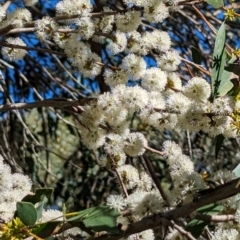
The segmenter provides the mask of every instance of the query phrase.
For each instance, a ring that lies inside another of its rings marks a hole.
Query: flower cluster
[[[11,173],[11,169],[8,165],[4,163],[4,159],[0,155],[0,189],[1,193],[0,198],[0,219],[5,222],[6,222],[10,221],[13,217],[14,213],[16,209],[16,202],[19,201],[28,194],[29,194],[32,186],[32,182],[31,181],[28,177],[23,175],[19,173]]]

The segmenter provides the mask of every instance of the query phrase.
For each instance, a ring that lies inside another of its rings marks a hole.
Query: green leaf
[[[78,212],[77,216],[73,218],[69,218],[68,221],[72,221],[77,222],[75,221],[80,221],[84,223],[85,227],[97,232],[104,231],[105,231],[113,233],[119,233],[120,231],[117,225],[117,219],[120,215],[120,213],[116,210],[112,209],[107,206],[97,206],[99,207],[94,207]]]
[[[211,80],[213,97],[216,97],[218,92],[218,88],[219,88],[222,76],[222,75],[226,62],[225,44],[226,36],[225,24],[223,23],[219,29],[216,36],[214,49],[213,58],[213,64],[211,74]]]
[[[37,220],[37,211],[32,203],[26,202],[17,202],[17,215],[26,226],[34,226]]]
[[[206,205],[198,209],[197,210],[198,213],[211,215],[215,215],[219,213],[222,209],[223,207],[220,205],[213,203]]]
[[[232,81],[230,80],[233,78],[233,74],[235,66],[235,64],[231,64],[235,62],[236,58],[235,56],[233,57],[232,57],[228,63],[228,66],[225,67],[222,74],[221,81],[219,85],[217,96],[221,97],[225,95],[232,89],[234,85]]]
[[[203,232],[204,228],[207,224],[204,221],[196,219],[194,219],[190,221],[187,225],[185,229],[187,229],[185,230],[189,232],[196,238],[198,238],[201,234]]]
[[[239,163],[233,171],[233,173],[234,173],[236,177],[240,177],[240,165]]]
[[[50,222],[38,224],[32,229],[32,233],[33,233],[38,236],[45,239],[47,237],[51,236],[54,231],[58,226],[62,224],[62,220],[61,222],[59,221],[55,221],[57,222]]]
[[[222,145],[225,138],[221,133],[219,136],[218,134],[215,138],[215,159],[219,158],[218,157],[218,155],[220,151]]]
[[[197,64],[201,64],[202,59],[200,50],[199,49],[195,47],[191,47],[192,56],[193,62]]]
[[[202,221],[204,220],[193,219],[188,223],[186,227],[186,231],[190,232],[195,238],[198,238],[201,234],[205,227],[206,226],[210,223],[206,222]],[[210,204],[205,206],[204,206],[198,209],[197,212],[202,214],[215,215],[219,213],[222,209],[222,205]]]
[[[210,5],[215,8],[219,8],[223,6],[224,4],[223,0],[206,0],[206,2]]]
[[[26,202],[30,202],[34,204],[35,204],[41,201],[46,197],[46,198],[50,199],[51,196],[53,192],[53,188],[44,188],[40,189],[37,189],[34,195],[30,194],[25,196],[22,200],[22,201]]]
[[[37,221],[42,217],[42,213],[44,208],[45,201],[43,198],[43,200],[36,204],[35,203],[35,208],[37,212],[37,220],[35,221]]]

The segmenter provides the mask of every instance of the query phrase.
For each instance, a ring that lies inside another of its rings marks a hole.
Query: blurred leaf
[[[68,124],[66,125],[69,131],[72,135],[75,135],[75,129],[70,125]]]
[[[240,177],[240,165],[239,163],[233,171],[233,173],[234,173],[236,177]]]
[[[42,238],[44,238],[49,237],[60,224],[62,224],[62,220],[61,222],[59,221],[55,221],[51,222],[48,222],[43,224],[39,224],[35,227],[32,229],[32,233],[33,233]]]
[[[224,4],[223,0],[206,0],[206,2],[210,5],[215,8],[219,8],[223,6],[224,6]]]
[[[226,54],[224,49],[226,36],[225,24],[223,23],[219,29],[216,36],[214,49],[213,58],[213,64],[211,74],[211,81],[213,97],[217,97],[216,96],[218,92],[218,89],[220,85],[222,75],[226,62]]]
[[[23,223],[27,226],[34,226],[37,220],[37,211],[32,203],[28,202],[17,202],[17,215]]]
[[[198,209],[197,210],[198,213],[211,215],[215,215],[219,213],[222,209],[222,206],[214,203],[212,203],[207,205],[206,205]]]
[[[231,96],[235,97],[239,94],[240,90],[240,84],[239,79],[234,78],[232,79],[231,80],[232,84],[233,82],[233,86],[232,88],[228,93],[229,96]]]
[[[234,85],[232,81],[230,80],[233,78],[233,74],[235,66],[235,64],[230,64],[233,63],[234,63],[236,59],[235,55],[234,57],[232,57],[228,63],[228,66],[225,67],[222,74],[221,79],[221,81],[219,85],[218,90],[217,96],[221,97],[225,95],[231,90]]]
[[[219,158],[218,157],[218,155],[220,151],[222,145],[225,138],[224,136],[220,134],[219,136],[218,134],[215,138],[215,159]]]
[[[25,197],[21,200],[26,202],[30,202],[34,204],[35,204],[43,200],[45,196],[47,199],[51,199],[50,198],[53,193],[53,188],[43,188],[41,189],[37,189],[34,195],[30,194],[29,194],[25,196]]]
[[[192,56],[193,62],[197,64],[201,64],[201,60],[202,61],[200,49],[199,49],[195,47],[191,47]]]
[[[94,207],[78,212],[76,216],[73,217],[68,219],[68,221],[72,221],[77,222],[75,221],[80,221],[84,223],[85,227],[97,232],[104,231],[110,232],[113,233],[119,233],[119,229],[117,225],[117,219],[120,215],[120,213],[116,210],[112,209],[107,206],[100,206],[98,207]]]
[[[186,231],[190,232],[195,238],[198,238],[201,234],[204,229],[204,227],[208,225],[208,224],[201,220],[195,219],[194,219],[188,223],[186,227]]]
[[[201,234],[205,227],[206,226],[210,223],[206,222],[202,221],[204,220],[193,219],[188,223],[186,227],[186,231],[190,232],[195,238],[198,238]],[[210,215],[215,215],[219,213],[222,209],[222,205],[210,204],[205,206],[204,206],[198,209],[197,210],[198,213]]]

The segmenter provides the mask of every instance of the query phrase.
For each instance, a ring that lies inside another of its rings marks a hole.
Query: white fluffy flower
[[[43,222],[44,224],[44,222],[53,221],[63,221],[63,212],[62,212],[58,210],[48,209],[50,210],[44,210],[42,213],[41,221],[39,222]]]
[[[155,0],[123,0],[124,3],[130,6],[135,5],[141,7],[146,7],[153,4]]]
[[[2,48],[2,52],[5,57],[11,61],[14,61],[22,59],[25,56],[27,52],[25,49],[14,48],[14,46],[12,47],[4,47]],[[16,38],[8,38],[7,37],[6,42],[14,45],[24,46],[25,48],[26,44],[18,37]]]
[[[222,97],[214,99],[214,101],[210,106],[211,112],[214,113],[226,115],[232,113],[234,105],[234,103],[233,98],[228,96],[223,96],[225,97]]]
[[[145,107],[148,103],[149,98],[148,93],[146,90],[138,86],[134,86],[136,87],[127,87],[122,98],[122,102],[124,105],[129,111],[129,112],[133,112],[141,109]]]
[[[11,202],[1,202],[0,205],[0,215],[1,221],[2,219],[5,223],[11,221],[14,215],[14,213],[16,210],[16,204]]]
[[[138,32],[137,31],[133,31],[127,34],[128,37],[127,46],[127,47],[125,51],[131,53],[136,53],[142,55],[147,55],[149,51],[149,39],[143,36]]]
[[[164,1],[155,0],[153,4],[150,6],[146,6],[144,9],[144,16],[149,22],[158,23],[159,23],[166,19],[169,15],[169,11],[167,6],[162,2]]]
[[[233,119],[231,117],[227,116],[225,116],[225,120],[223,126],[224,130],[223,131],[223,135],[228,138],[236,138],[239,133],[237,128],[239,126],[238,120],[237,122],[233,121]],[[235,126],[237,125],[237,127]]]
[[[127,45],[127,41],[126,34],[119,31],[116,31],[112,38],[110,39],[109,40],[108,44],[106,48],[108,50],[114,55],[119,53],[123,51],[125,50],[123,49],[125,49]]]
[[[65,0],[58,2],[58,4],[56,6],[57,15],[65,15],[69,16],[70,15],[81,14],[82,16],[86,16],[91,12],[93,7],[90,0]]]
[[[168,113],[155,112],[151,114],[150,115],[148,118],[147,123],[154,127],[155,128],[160,131],[167,130],[169,130],[174,129],[177,123],[177,118],[175,114],[169,113]]]
[[[123,153],[124,141],[124,140],[121,135],[110,133],[112,134],[107,135],[107,139],[108,139],[104,146],[104,148],[105,152],[109,155],[117,155]]]
[[[107,204],[109,207],[117,210],[120,211],[124,210],[124,209],[126,206],[126,204],[124,200],[122,195],[110,195],[107,199]]]
[[[52,18],[48,17],[45,17],[36,21],[35,22],[36,33],[37,37],[41,40],[45,40],[49,38],[50,37],[54,36],[55,31],[58,29],[58,24]]]
[[[153,230],[149,229],[149,230],[144,231],[137,234],[138,236],[138,238],[139,236],[141,240],[154,240],[155,238]]]
[[[133,11],[123,14],[118,14],[116,17],[116,25],[119,30],[123,32],[129,32],[133,31],[137,29],[141,22],[141,18],[140,15],[141,15],[140,11]]]
[[[149,46],[151,49],[155,49],[161,52],[165,52],[169,50],[171,45],[171,40],[169,34],[165,31],[163,31],[156,29],[154,31],[150,32],[146,32],[146,33],[143,37],[143,41],[147,39],[149,40]]]
[[[121,178],[123,183],[127,189],[132,189],[136,187],[139,181],[139,174],[136,168],[135,168],[131,165],[124,165],[118,168],[117,169],[117,170]]]
[[[96,19],[93,21],[98,21],[97,26],[98,24],[99,30],[100,30],[104,33],[109,33],[112,29],[114,21],[114,15],[109,15],[107,16],[108,15],[104,16],[100,19]],[[104,12],[112,12],[111,8],[105,7],[103,8]]]
[[[97,104],[99,108],[103,110],[105,113],[105,114],[107,113],[118,106],[119,103],[120,105],[120,100],[118,95],[113,94],[109,92],[105,92],[105,93],[100,95],[98,98]]]
[[[180,155],[179,155],[177,159],[173,160],[172,158],[171,161],[168,160],[170,171],[171,176],[174,178],[178,176],[184,175],[188,175],[194,172],[194,165],[193,163],[188,156],[182,154]]]
[[[166,52],[161,56],[162,57],[156,59],[157,61],[158,66],[163,70],[168,72],[172,72],[177,70],[177,68],[181,61],[181,59],[178,52],[174,50],[170,50]]]
[[[145,88],[150,91],[159,91],[159,92],[163,91],[167,83],[167,77],[165,73],[166,72],[161,71],[161,69],[154,67],[153,67],[146,70],[144,75],[142,78],[142,87]]]
[[[145,152],[145,148],[143,147],[147,146],[147,141],[143,134],[138,132],[134,133],[130,133],[128,136],[127,140],[125,141],[124,152],[130,156],[134,157],[137,156],[141,155]]]
[[[60,47],[60,48],[65,49],[65,45],[66,45],[68,41],[72,41],[73,38],[76,38],[77,34],[75,33],[68,33],[58,32],[54,32],[53,37],[54,42]],[[49,36],[47,35],[43,32],[38,32],[38,37],[45,39],[45,38]],[[65,25],[64,27],[63,25],[63,29],[69,30],[71,29],[70,27]],[[40,33],[40,37],[39,35]]]
[[[151,214],[155,214],[163,210],[163,200],[159,192],[152,190],[154,191],[149,192],[138,190],[135,191],[135,192],[131,194],[127,197],[126,202],[131,210],[141,219],[143,217]]]
[[[163,110],[165,109],[166,103],[164,98],[161,92],[157,91],[150,91],[152,92],[148,92],[149,97],[149,101],[148,105],[151,109],[154,108],[155,108]]]
[[[105,143],[105,138],[106,134],[105,133],[102,129],[94,130],[88,130],[85,128],[81,128],[81,141],[89,148],[95,150],[101,146]]]
[[[188,109],[191,103],[191,100],[185,96],[181,93],[180,92],[178,93],[174,93],[168,96],[167,103],[168,106],[170,110],[176,111],[182,113],[186,112]]]
[[[23,25],[24,23],[32,21],[32,16],[30,11],[25,8],[17,8],[15,11],[7,13],[7,22],[12,24],[15,25],[16,29],[18,26],[18,28],[23,27]]]
[[[167,72],[167,85],[168,89],[166,90],[171,91],[172,91],[171,88],[178,89],[176,90],[181,90],[182,88],[182,82],[179,76],[176,72]]]
[[[93,36],[95,29],[94,23],[93,22],[91,18],[89,17],[84,17],[77,19],[75,22],[78,28],[78,32],[79,34],[82,38],[87,40]]]
[[[178,125],[182,128],[191,131],[198,131],[203,129],[207,127],[211,120],[209,117],[203,115],[203,113],[204,113],[208,112],[206,110],[207,106],[203,105],[200,105],[200,103],[197,107],[195,104],[191,104],[188,109],[184,114],[179,115],[178,120]]]
[[[84,58],[85,60],[90,52],[91,54],[91,49],[85,44],[81,41],[80,43],[78,40],[75,34],[74,34],[65,42],[65,46],[64,50],[67,55],[68,59],[71,60],[73,59],[74,60],[72,64],[74,65],[72,66],[76,66],[78,65],[78,61],[84,61]]]
[[[166,52],[161,56],[162,57],[156,59],[157,61],[158,67],[159,67],[163,70],[169,72],[173,72],[177,70],[178,66],[181,62],[181,59],[178,52],[174,50],[170,50]]]
[[[122,63],[120,66],[122,69],[126,70],[129,75],[129,77],[133,79],[134,80],[140,79],[145,73],[146,67],[147,66],[146,63],[143,58],[138,56],[134,54],[130,54],[123,58]]]
[[[172,141],[166,140],[168,141],[164,141],[163,146],[163,151],[165,156],[169,158],[176,158],[174,157],[178,158],[179,155],[182,154],[182,150],[179,145]]]
[[[31,179],[26,176],[23,175],[18,173],[14,173],[13,175],[12,173],[12,188],[16,190],[21,190],[23,196],[28,194],[30,191],[32,186],[32,182]]]
[[[80,72],[86,77],[91,78],[93,78],[100,74],[102,69],[102,66],[97,63],[101,63],[101,58],[95,53],[89,52],[89,54],[84,55],[83,54],[81,59],[75,59],[75,63],[73,64],[75,65],[79,68]]]
[[[122,70],[119,70],[113,71],[109,69],[106,69],[103,74],[105,81],[106,84],[112,87],[114,87],[120,84],[126,84],[128,81],[128,76],[126,72]]]
[[[149,191],[152,189],[153,185],[153,181],[151,177],[145,172],[141,172],[140,176],[140,180],[138,184],[138,190]]]
[[[197,102],[206,102],[210,96],[211,92],[211,88],[209,83],[204,79],[200,77],[195,77],[191,79],[186,86],[185,85],[182,92],[183,92],[184,96],[185,94],[188,98],[192,99]]]
[[[213,232],[211,236],[212,236],[212,240],[216,240],[214,239],[221,240],[239,240],[240,236],[239,232],[235,229],[233,228],[229,229],[225,229],[219,228],[214,232]]]

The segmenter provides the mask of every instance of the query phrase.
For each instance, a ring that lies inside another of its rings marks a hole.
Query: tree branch
[[[40,101],[33,102],[27,103],[14,103],[10,104],[0,105],[0,112],[5,112],[15,110],[26,109],[30,109],[42,107],[53,107],[62,109],[64,108],[76,106],[81,106],[87,103],[92,100],[94,100],[94,98],[90,98],[75,100],[68,99],[62,98],[54,98],[52,99],[48,99]]]
[[[204,190],[199,192],[199,196],[194,201],[187,204],[181,207],[166,212],[153,215],[142,218],[140,221],[130,224],[122,226],[121,229],[123,232],[123,234],[116,236],[109,235],[105,235],[95,238],[101,240],[107,239],[108,240],[117,240],[123,237],[127,237],[133,234],[141,232],[149,229],[153,229],[162,225],[168,225],[166,220],[175,220],[179,218],[183,218],[187,216],[199,208],[208,204],[216,202],[230,197],[235,195],[240,192],[240,178],[238,178],[212,189]]]

